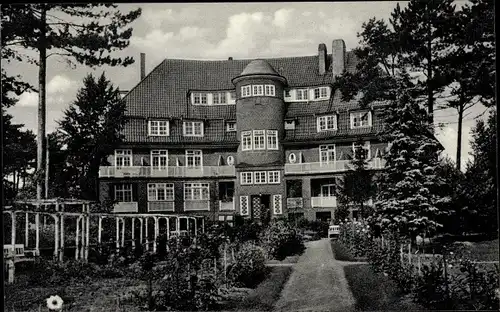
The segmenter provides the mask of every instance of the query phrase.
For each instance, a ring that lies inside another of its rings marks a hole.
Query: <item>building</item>
[[[335,179],[345,172],[353,154],[354,142],[361,137],[369,151],[370,167],[377,170],[383,167],[381,156],[385,146],[377,140],[377,132],[382,129],[381,111],[384,105],[376,102],[362,110],[356,101],[343,102],[332,86],[335,76],[343,72],[356,70],[356,58],[352,52],[346,52],[344,40],[334,40],[329,55],[325,44],[319,44],[317,55],[310,56],[249,60],[232,59],[213,61],[166,59],[145,77],[144,57],[141,53],[141,80],[125,97],[128,121],[124,129],[125,141],[109,158],[110,166],[100,168],[100,199],[115,199],[115,212],[162,212],[204,215],[216,220],[233,221],[235,214],[250,218],[259,218],[267,214],[271,216],[303,216],[311,220],[333,218],[337,203],[334,195]]]

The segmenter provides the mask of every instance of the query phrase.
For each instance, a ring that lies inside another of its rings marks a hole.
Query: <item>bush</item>
[[[228,277],[235,285],[252,288],[258,285],[267,275],[268,271],[265,265],[265,255],[263,249],[250,243],[245,243],[236,255],[235,263],[228,267]]]
[[[296,230],[292,228],[283,221],[274,221],[265,230],[262,234],[260,241],[270,259],[282,260],[289,256],[300,254],[305,250],[305,247],[301,237],[298,234]]]

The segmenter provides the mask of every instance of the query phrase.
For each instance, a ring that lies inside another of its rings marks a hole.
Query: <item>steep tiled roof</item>
[[[253,61],[248,64],[240,75],[242,76],[249,75],[262,74],[266,74],[277,75],[278,74],[272,66],[264,60],[259,59]]]
[[[180,142],[189,143],[232,142],[237,141],[234,133],[226,133],[224,120],[236,120],[236,105],[200,106],[195,106],[190,103],[189,91],[234,90],[234,86],[231,80],[241,74],[247,66],[248,74],[257,71],[273,71],[286,78],[289,87],[296,87],[322,85],[331,83],[333,79],[331,65],[324,75],[319,74],[318,55],[309,56],[277,58],[254,61],[249,59],[238,60],[209,61],[174,59],[166,59],[155,68],[134,88],[125,97],[127,111],[125,115],[132,117],[125,127],[124,133],[126,142],[167,142],[171,143]],[[287,117],[291,117],[322,113],[338,109],[345,104],[336,98],[330,101],[305,103],[292,103],[288,105]],[[179,128],[174,121],[179,118],[190,119],[202,119],[210,121],[205,126],[205,136],[201,138],[182,137],[182,133],[175,134],[182,130],[182,122]],[[167,137],[151,137],[147,135],[147,118],[173,118],[171,125],[171,135]],[[357,61],[352,52],[346,52],[346,69],[351,72],[355,69]],[[330,53],[327,57],[327,64],[331,64],[332,57]]]

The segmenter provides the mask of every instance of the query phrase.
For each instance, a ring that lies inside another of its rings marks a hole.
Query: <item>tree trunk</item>
[[[462,134],[462,127],[463,121],[464,105],[462,101],[461,101],[459,105],[458,112],[458,122],[457,143],[456,165],[456,166],[459,171],[461,168],[461,154]]]
[[[41,24],[40,35],[38,44],[39,54],[39,92],[38,115],[37,153],[37,172],[41,173],[45,171],[45,151],[47,147],[45,140],[46,132],[45,134],[46,120],[46,36],[45,30],[46,26],[46,10],[44,5],[41,5]],[[40,176],[37,180],[37,200],[42,199],[44,179]]]

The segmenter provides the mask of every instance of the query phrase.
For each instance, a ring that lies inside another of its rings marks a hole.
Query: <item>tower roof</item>
[[[248,64],[240,75],[241,76],[249,75],[264,74],[278,75],[278,74],[275,70],[269,63],[264,60],[260,59],[257,59],[252,61]]]

